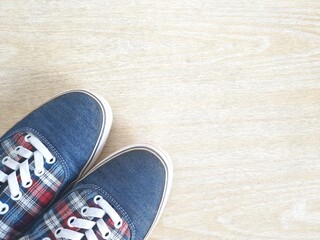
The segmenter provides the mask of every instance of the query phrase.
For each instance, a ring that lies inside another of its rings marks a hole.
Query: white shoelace
[[[121,218],[118,214],[108,202],[102,197],[103,196],[98,195],[94,197],[94,203],[99,206],[99,208],[93,207],[88,207],[86,206],[81,209],[81,213],[82,217],[88,217],[92,219],[97,218],[99,219],[95,221],[81,218],[77,218],[73,216],[68,219],[68,223],[69,227],[73,227],[81,229],[86,229],[85,234],[75,231],[68,229],[62,228],[58,228],[55,232],[55,238],[63,238],[71,240],[81,240],[84,236],[88,239],[93,240],[99,240],[92,229],[96,224],[101,236],[105,239],[109,239],[111,231],[108,226],[103,219],[103,218],[106,213],[111,219],[116,229],[118,229],[122,226],[123,222]],[[45,238],[42,240],[50,240],[50,238]]]
[[[20,189],[16,173],[19,169],[22,187],[27,188],[31,187],[33,182],[30,173],[29,159],[33,156],[34,158],[34,172],[36,176],[40,176],[44,174],[44,159],[47,163],[52,164],[55,162],[55,158],[40,140],[31,134],[25,135],[25,141],[29,143],[37,150],[33,152],[19,145],[15,150],[15,154],[26,159],[20,163],[12,159],[8,156],[2,159],[2,164],[14,171],[8,175],[1,171],[0,172],[0,183],[1,185],[8,181],[9,190],[11,195],[11,199],[17,201],[22,197],[22,193]],[[8,212],[9,208],[7,204],[0,201],[0,215],[3,215]]]

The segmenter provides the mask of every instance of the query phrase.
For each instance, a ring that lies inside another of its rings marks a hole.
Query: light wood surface
[[[71,1],[0,0],[0,132],[4,132],[26,114],[45,100],[62,91],[77,88],[84,88],[102,94],[111,104],[114,114],[114,123],[110,137],[100,159],[127,144],[146,142],[160,146],[170,153],[174,167],[174,180],[172,192],[166,210],[150,239],[285,240],[311,240],[320,239],[320,59],[320,1],[316,0],[241,0],[237,1],[223,0],[142,1],[96,0]]]

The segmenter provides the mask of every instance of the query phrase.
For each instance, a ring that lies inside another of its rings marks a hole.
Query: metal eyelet
[[[96,195],[94,198],[94,203],[97,204],[98,204],[98,202],[102,199],[103,199],[101,195]]]
[[[9,209],[9,206],[6,204],[2,204],[2,206],[0,210],[0,215],[3,215],[7,213]]]
[[[70,217],[68,220],[68,226],[71,227],[75,227],[71,224],[76,220],[76,217],[72,216],[74,217]]]
[[[55,163],[56,159],[55,157],[52,158],[47,161],[47,163],[51,164]]]
[[[21,146],[19,146],[15,148],[15,153],[17,153],[18,154],[21,148]]]
[[[11,196],[11,199],[15,201],[19,200],[20,198],[21,200],[22,194],[20,191],[16,196]]]
[[[11,158],[7,156],[2,159],[2,164],[4,164]]]
[[[26,183],[27,184],[22,183],[22,185],[24,188],[28,188],[31,187],[32,183],[33,185],[33,181],[31,180]]]
[[[55,233],[55,237],[59,238],[60,236],[59,235],[62,229],[63,228],[59,228],[57,229],[56,229]]]
[[[89,207],[83,206],[85,207],[82,207],[81,211],[81,215],[85,217],[87,216],[86,213],[86,212],[88,208]]]
[[[121,228],[121,227],[123,223],[122,218],[119,222],[118,221],[116,225],[115,223],[115,228],[117,229]]]
[[[29,140],[32,136],[30,133],[28,134],[24,137],[25,142],[29,142]]]
[[[44,174],[44,170],[35,170],[34,172],[36,176],[42,176]]]
[[[102,237],[104,239],[109,239],[110,232],[106,232]]]

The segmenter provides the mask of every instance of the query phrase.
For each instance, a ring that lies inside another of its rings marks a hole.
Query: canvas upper
[[[152,147],[146,146],[132,146],[124,149],[116,153],[104,160],[85,176],[77,182],[75,186],[69,191],[59,200],[37,221],[33,227],[28,230],[20,240],[31,240],[75,239],[82,240],[87,239],[94,240],[98,239],[123,240],[145,239],[153,228],[159,217],[163,209],[170,190],[172,178],[172,172],[170,160],[158,150]]]
[[[33,223],[61,193],[78,177],[79,173],[93,163],[105,142],[111,124],[112,116],[110,111],[106,111],[106,104],[93,94],[85,91],[73,91],[63,94],[47,102],[24,118],[3,135],[0,139],[0,178],[0,188],[0,239],[14,239]],[[17,199],[14,192],[19,191],[20,195]],[[1,209],[3,206],[9,209]]]

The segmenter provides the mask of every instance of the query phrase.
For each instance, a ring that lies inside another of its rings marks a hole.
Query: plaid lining
[[[99,207],[94,203],[93,198],[99,193],[89,190],[78,190],[71,193],[61,200],[46,213],[44,214],[42,222],[38,226],[35,230],[33,234],[20,238],[20,240],[30,240],[41,239],[45,237],[48,237],[52,239],[56,239],[54,235],[55,230],[61,227],[80,232],[85,234],[85,229],[70,228],[67,222],[70,217],[74,216],[78,218],[84,218],[81,215],[81,208],[85,206],[94,207]],[[103,218],[106,223],[111,231],[109,240],[129,240],[131,237],[131,233],[127,222],[122,217],[123,223],[121,229],[115,229],[112,221],[106,213]],[[98,239],[101,240],[103,239],[96,225],[95,225],[93,229]],[[87,219],[91,220],[94,218],[84,217]],[[61,238],[59,239],[65,240],[65,238]],[[82,239],[86,239],[85,237]]]
[[[38,217],[42,210],[44,210],[52,200],[62,183],[64,176],[64,172],[62,166],[57,162],[51,165],[45,163],[45,173],[39,177],[35,176],[33,171],[34,169],[33,159],[29,160],[30,173],[33,181],[31,188],[22,188],[19,174],[17,171],[17,177],[22,195],[21,199],[15,201],[10,198],[10,193],[9,188],[7,185],[0,194],[0,201],[9,205],[9,211],[4,215],[0,215],[0,239],[12,239],[15,234],[20,234],[23,229]],[[16,146],[22,146],[32,151],[35,151],[34,147],[23,139],[28,133],[24,132],[15,134],[13,137],[2,142],[1,145],[4,151],[0,158],[0,160],[9,155],[15,161],[21,162],[22,158],[16,155],[15,150]],[[11,172],[12,170],[1,164],[0,169],[7,174]]]

